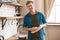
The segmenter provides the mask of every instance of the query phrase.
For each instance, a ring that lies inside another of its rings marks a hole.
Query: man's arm
[[[48,25],[45,24],[44,24],[40,25],[40,26],[36,28],[36,30],[31,32],[31,33],[35,33],[42,29],[43,28],[44,28]]]
[[[27,31],[32,31],[30,32],[37,30],[37,27],[34,27],[30,28],[24,27],[24,30]]]
[[[30,31],[30,28],[24,27],[25,32],[26,31]]]

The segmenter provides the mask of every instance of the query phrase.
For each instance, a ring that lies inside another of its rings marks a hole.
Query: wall
[[[47,29],[47,32],[48,40],[60,40],[60,25],[48,25],[46,31]]]

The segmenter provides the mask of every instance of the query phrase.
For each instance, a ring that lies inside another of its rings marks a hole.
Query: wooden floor
[[[14,36],[11,37],[5,40],[18,40],[18,37]],[[26,40],[27,40],[27,39],[26,38]]]
[[[15,36],[13,36],[7,39],[5,40],[17,40],[19,39]]]

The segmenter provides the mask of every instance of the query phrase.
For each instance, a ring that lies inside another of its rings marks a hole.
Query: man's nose
[[[31,8],[33,7],[28,7]]]

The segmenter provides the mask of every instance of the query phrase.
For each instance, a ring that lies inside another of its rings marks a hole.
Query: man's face
[[[29,11],[35,11],[35,8],[33,3],[30,3],[26,5]]]

